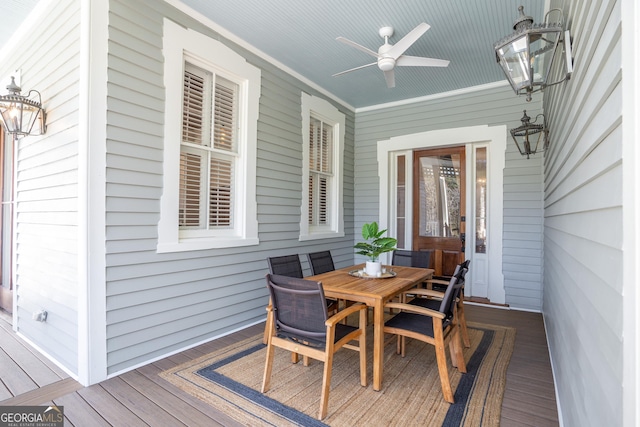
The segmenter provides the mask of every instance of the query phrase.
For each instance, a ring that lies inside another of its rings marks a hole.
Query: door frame
[[[396,215],[391,211],[396,203],[390,203],[394,192],[396,155],[400,152],[411,152],[417,149],[425,149],[449,146],[465,145],[468,157],[474,144],[482,143],[489,146],[488,173],[489,185],[488,189],[489,199],[489,231],[487,251],[487,271],[488,283],[487,296],[493,303],[505,304],[504,277],[502,273],[503,233],[503,172],[506,160],[507,132],[506,125],[494,126],[483,125],[436,130],[397,136],[377,142],[377,156],[379,183],[379,220],[381,227],[393,231],[396,226],[389,221]],[[472,191],[466,191],[466,210],[467,222],[474,217],[471,204]],[[466,238],[465,251],[473,266],[472,238]],[[475,174],[467,173],[467,188],[472,188],[469,181]]]
[[[0,190],[2,202],[0,209],[0,307],[9,313],[13,313],[15,300],[14,299],[13,285],[14,281],[13,272],[14,259],[13,258],[13,222],[14,178],[14,157],[13,153],[14,145],[14,138],[10,135],[6,133],[4,128],[0,123]]]

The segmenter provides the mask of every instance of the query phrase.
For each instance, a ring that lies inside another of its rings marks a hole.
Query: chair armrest
[[[385,304],[385,308],[391,308],[400,309],[400,310],[428,316],[435,318],[444,319],[445,317],[444,313],[426,308],[403,303],[390,302],[390,303]]]
[[[450,282],[445,280],[437,279],[428,279],[424,281],[425,283],[436,284],[441,285],[448,286]]]
[[[350,306],[340,311],[325,321],[325,326],[329,327],[333,327],[339,322],[351,314],[361,310],[365,310],[367,307],[366,305],[359,303]]]
[[[417,288],[413,288],[415,289],[408,290],[403,292],[403,294],[426,296],[443,299],[441,298],[445,297],[443,292],[436,291],[429,289]]]

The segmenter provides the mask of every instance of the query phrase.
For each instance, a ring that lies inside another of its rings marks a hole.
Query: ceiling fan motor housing
[[[378,52],[379,57],[377,63],[380,70],[384,71],[388,71],[392,70],[395,66],[396,60],[392,57],[386,54],[393,46],[389,44],[387,40],[385,40],[385,44],[379,47]]]

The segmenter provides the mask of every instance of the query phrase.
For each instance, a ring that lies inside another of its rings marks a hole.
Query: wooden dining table
[[[350,274],[350,272],[361,271],[364,265],[356,265],[304,278],[321,282],[324,290],[325,296],[329,298],[363,303],[374,308],[373,333],[374,337],[373,356],[373,389],[377,391],[381,390],[383,373],[384,351],[384,304],[401,293],[418,285],[424,281],[432,278],[434,270],[430,269],[399,266],[385,266],[386,270],[394,273],[385,275],[390,277],[382,278],[356,277],[356,273]]]

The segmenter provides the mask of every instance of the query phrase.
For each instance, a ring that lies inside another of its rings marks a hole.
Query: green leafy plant
[[[354,248],[359,250],[355,254],[363,255],[369,258],[369,260],[374,262],[377,261],[380,254],[392,251],[396,249],[397,239],[389,237],[381,237],[387,230],[380,230],[376,221],[369,224],[365,223],[362,228],[362,236],[365,240],[364,242],[360,242],[355,245]]]

